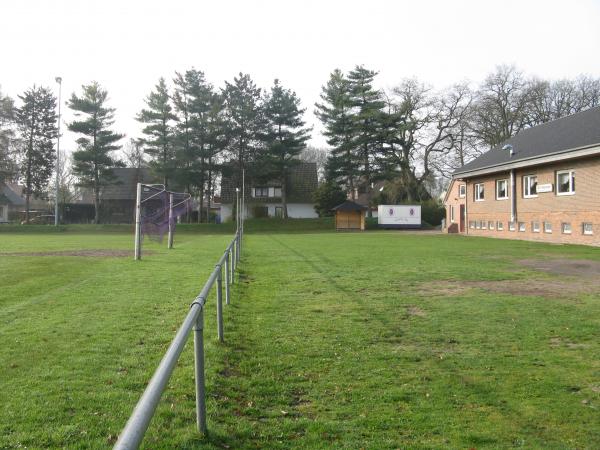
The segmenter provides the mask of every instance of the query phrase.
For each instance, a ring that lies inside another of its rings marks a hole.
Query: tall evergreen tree
[[[262,106],[261,89],[257,87],[248,74],[241,74],[233,79],[233,83],[227,82],[223,92],[225,103],[230,142],[229,148],[235,163],[235,176],[237,183],[241,183],[242,171],[247,168],[249,162],[255,159],[260,143],[259,136],[262,126]]]
[[[16,171],[16,162],[13,156],[14,131],[15,111],[13,99],[8,96],[4,96],[0,90],[0,182],[13,177]]]
[[[165,79],[161,77],[153,92],[151,92],[145,100],[147,107],[141,110],[136,119],[146,125],[142,131],[146,137],[141,140],[145,153],[151,157],[151,166],[155,172],[162,177],[165,187],[168,187],[169,179],[173,175],[174,167],[173,122],[177,118],[173,112]]]
[[[352,101],[350,93],[350,84],[348,80],[340,70],[336,69],[330,74],[330,78],[327,83],[322,89],[321,97],[322,103],[317,103],[315,113],[323,124],[325,129],[323,133],[327,139],[327,142],[332,148],[326,167],[326,179],[343,184],[346,190],[350,192],[353,199],[355,198],[355,183],[359,174],[358,163],[354,150],[353,135],[354,129],[352,115]]]
[[[30,215],[30,196],[42,197],[54,168],[55,155],[54,150],[54,140],[57,136],[58,132],[57,126],[56,99],[48,88],[34,86],[18,97],[22,102],[22,106],[17,109],[16,117],[21,140],[19,148],[20,163],[20,173],[25,186],[24,192],[26,197],[26,222],[29,223]]]
[[[211,107],[208,113],[206,123],[207,132],[206,139],[207,169],[207,214],[207,222],[210,221],[210,215],[211,201],[214,194],[215,179],[221,171],[222,167],[219,163],[220,156],[227,146],[228,140],[223,96],[214,92],[211,99]]]
[[[309,129],[305,128],[302,116],[305,110],[300,107],[300,100],[293,91],[284,88],[280,85],[279,80],[275,79],[274,84],[264,103],[264,113],[265,127],[263,139],[266,144],[260,159],[264,162],[265,172],[271,172],[281,183],[283,218],[288,219],[287,206],[287,187],[290,170],[301,161],[297,158],[305,147],[305,143],[309,138]]]
[[[119,165],[119,161],[111,156],[111,152],[117,150],[122,146],[115,144],[125,136],[109,130],[114,121],[114,115],[115,109],[106,106],[108,94],[96,81],[82,87],[82,96],[77,96],[74,92],[68,102],[68,106],[72,109],[75,115],[80,120],[75,120],[68,125],[69,130],[82,136],[76,140],[79,148],[73,154],[73,173],[79,177],[79,186],[93,189],[95,214],[94,223],[99,223],[100,203],[100,194],[102,187],[114,183],[115,178],[111,168]]]
[[[353,132],[353,146],[360,163],[361,188],[367,195],[370,203],[371,196],[373,176],[377,171],[372,165],[378,155],[379,143],[379,134],[382,123],[382,117],[384,105],[381,92],[373,88],[373,80],[378,73],[357,65],[348,75],[350,95],[353,108],[352,120]],[[370,208],[367,214],[371,215]]]

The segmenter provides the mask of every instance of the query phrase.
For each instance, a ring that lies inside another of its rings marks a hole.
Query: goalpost
[[[140,261],[142,250],[142,235],[144,234],[161,242],[164,234],[167,233],[167,246],[169,249],[173,248],[173,240],[177,218],[189,211],[190,206],[191,194],[174,192],[166,190],[165,186],[161,184],[149,184],[137,183],[135,214],[135,226],[134,259]]]

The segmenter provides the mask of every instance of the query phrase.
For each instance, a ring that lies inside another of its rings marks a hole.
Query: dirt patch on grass
[[[543,260],[533,259],[527,259],[518,261],[519,264],[532,269],[558,275],[565,275],[570,276],[600,279],[600,261],[567,259],[552,259],[548,258]]]
[[[0,256],[12,256],[16,257],[21,256],[26,256],[30,257],[35,256],[64,256],[87,257],[131,257],[134,253],[130,250],[108,250],[80,250],[58,251],[36,252],[20,252],[0,253]],[[145,249],[143,254],[150,254],[153,252]]]
[[[408,305],[407,310],[408,315],[412,316],[425,317],[426,315],[425,311],[420,308],[416,306],[409,306]]]

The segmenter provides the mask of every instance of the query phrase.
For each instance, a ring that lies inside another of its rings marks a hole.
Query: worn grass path
[[[187,346],[144,442],[145,448],[390,448],[595,448],[600,438],[600,297],[592,293],[550,297],[493,292],[479,287],[455,288],[472,281],[553,280],[557,277],[516,264],[519,259],[575,258],[600,260],[599,249],[438,235],[406,235],[401,233],[321,234],[247,234],[240,283],[235,287],[233,303],[225,308],[225,344],[216,343],[212,301],[207,312],[207,383],[210,434],[203,438],[195,433],[192,348]],[[22,444],[31,447],[103,448],[110,445],[122,427],[195,294],[228,240],[228,236],[182,236],[175,254],[159,249],[141,265],[122,259],[55,258],[50,266],[33,258],[17,270],[0,257],[0,268],[11,272],[0,281],[0,316],[1,356],[8,363],[0,367],[0,448]],[[127,248],[131,237],[115,235],[84,244],[89,248]],[[52,249],[55,244],[24,240],[11,244],[12,251]],[[68,235],[60,248],[80,248],[81,241]],[[46,269],[42,287],[30,278]],[[23,276],[17,285],[10,280]]]

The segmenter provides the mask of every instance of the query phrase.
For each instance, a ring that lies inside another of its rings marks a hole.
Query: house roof
[[[101,200],[135,200],[137,193],[137,183],[140,182],[148,184],[159,183],[162,181],[153,174],[149,168],[111,168],[115,177],[115,184],[111,184],[103,187],[100,194]],[[91,189],[84,187],[81,191],[81,200],[77,203],[89,204],[93,203],[93,193]]]
[[[286,191],[287,202],[292,203],[313,203],[313,193],[318,188],[317,170],[316,163],[308,162],[301,162],[291,168]],[[265,182],[261,181],[254,181],[248,176],[245,181],[246,182],[245,197],[247,201],[267,203],[280,202],[279,198],[253,198],[251,188],[272,186],[276,187],[281,185],[280,181],[274,180]],[[226,204],[234,203],[236,196],[235,190],[236,186],[235,176],[223,176],[221,182],[221,203]]]
[[[11,204],[17,206],[24,206],[26,202],[24,198],[20,195],[22,191],[22,187],[17,185],[13,185],[2,183],[0,183],[0,203]]]
[[[332,208],[333,211],[342,211],[346,212],[353,211],[364,211],[368,209],[368,207],[362,205],[357,203],[350,200],[347,200],[341,204],[336,206],[337,207]]]
[[[577,157],[578,155],[573,152],[600,145],[600,106],[524,130],[486,153],[453,172],[455,178],[477,174],[483,172],[492,172],[505,170],[518,163],[522,166],[539,164],[541,159],[559,155]],[[503,150],[504,145],[511,145],[515,153],[511,156],[509,150]]]

